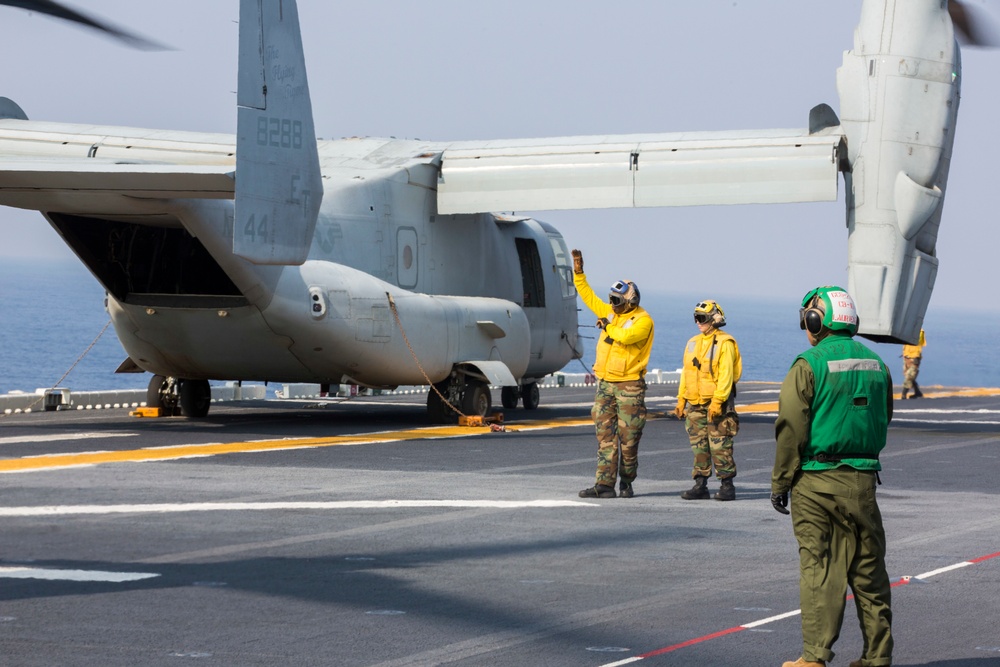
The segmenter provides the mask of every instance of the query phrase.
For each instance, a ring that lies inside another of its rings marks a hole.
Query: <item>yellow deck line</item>
[[[1000,388],[962,388],[951,390],[946,390],[937,386],[938,391],[923,391],[923,398],[971,397],[985,397],[1000,396]],[[745,405],[737,405],[737,413],[778,412],[778,401],[764,402]],[[900,403],[901,395],[897,393],[893,395],[896,400],[895,406],[900,407],[912,403]]]
[[[183,445],[128,450],[56,454],[0,460],[0,473],[19,472],[96,465],[107,463],[160,461],[238,453],[292,450],[296,449],[359,445],[416,440],[439,439],[493,434],[488,427],[443,426],[340,436]],[[509,430],[541,430],[592,425],[592,420],[588,417],[527,421],[508,423]],[[968,388],[951,391],[924,392],[926,398],[964,396],[1000,396],[1000,388]],[[776,412],[779,404],[775,401],[736,406],[738,413]],[[648,412],[647,419],[667,418],[669,413]]]
[[[274,451],[337,446],[346,446],[415,440],[439,439],[491,434],[488,427],[443,426],[439,427],[313,438],[304,438],[182,445],[130,450],[56,454],[0,460],[0,473],[96,465],[107,463],[161,461],[235,453]],[[520,422],[510,430],[538,430],[560,427],[587,425],[593,424],[591,419],[542,420]]]
[[[776,412],[778,408],[778,404],[777,400],[772,402],[765,402],[746,405],[737,405],[736,407],[737,413],[741,414],[745,413],[768,412]]]

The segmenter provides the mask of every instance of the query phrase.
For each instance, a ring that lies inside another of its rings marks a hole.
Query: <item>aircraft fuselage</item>
[[[576,299],[566,247],[558,231],[533,219],[490,215],[436,215],[437,169],[426,144],[374,139],[320,142],[325,196],[306,263],[299,266],[260,266],[232,254],[234,209],[231,199],[195,199],[174,201],[175,225],[54,215],[48,217],[109,291],[109,311],[123,346],[138,366],[155,374],[196,379],[338,383],[344,381],[379,387],[437,382],[447,378],[456,364],[479,360],[502,361],[516,379],[541,377],[561,368],[576,355]]]

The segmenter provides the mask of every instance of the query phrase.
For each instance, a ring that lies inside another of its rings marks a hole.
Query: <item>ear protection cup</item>
[[[800,328],[804,329],[815,335],[819,335],[823,327],[824,312],[823,308],[824,304],[821,297],[817,294],[811,293],[807,298],[800,313]]]
[[[804,328],[814,335],[818,335],[822,329],[823,314],[819,309],[812,307],[804,311],[803,318]]]
[[[851,336],[857,334],[859,323],[856,307],[852,298],[844,289],[838,286],[824,286],[812,290],[803,297],[799,313],[800,319],[800,328],[816,336],[823,335],[828,331],[835,332],[844,332]]]
[[[802,305],[802,309],[799,313],[799,328],[804,329],[816,337],[823,329],[823,299],[813,290],[806,298]]]
[[[640,294],[638,288],[634,282],[628,281],[631,289],[627,296],[629,303],[632,307],[637,307],[640,302]]]

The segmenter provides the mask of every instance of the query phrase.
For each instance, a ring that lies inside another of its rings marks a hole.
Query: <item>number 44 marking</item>
[[[245,237],[249,237],[251,242],[267,242],[268,236],[268,216],[264,214],[258,224],[255,214],[251,214],[243,228],[243,233]]]

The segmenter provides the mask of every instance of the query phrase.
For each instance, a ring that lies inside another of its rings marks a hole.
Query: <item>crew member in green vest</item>
[[[852,338],[858,331],[857,311],[850,295],[841,287],[830,286],[813,289],[803,298],[799,321],[812,348],[797,356],[781,387],[776,432],[776,453],[771,482],[771,502],[775,510],[787,515],[790,493],[792,525],[799,546],[801,619],[803,640],[802,656],[795,661],[783,663],[783,667],[819,667],[834,658],[832,647],[841,630],[848,586],[852,591],[863,637],[863,655],[849,667],[878,667],[890,665],[893,645],[891,630],[890,583],[885,564],[886,542],[881,515],[876,500],[877,471],[881,470],[878,457],[886,442],[887,427],[892,415],[892,380],[885,364],[878,355]]]

